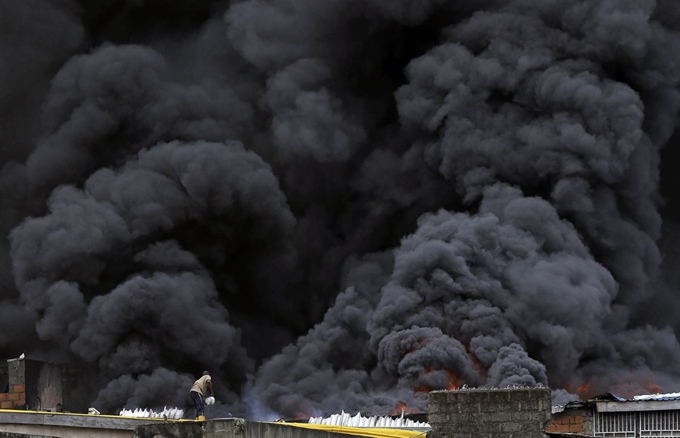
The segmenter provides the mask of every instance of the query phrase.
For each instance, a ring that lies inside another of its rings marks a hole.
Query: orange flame
[[[424,386],[417,386],[419,387],[415,387],[413,391],[415,393],[429,393],[432,389],[428,387]]]
[[[447,378],[447,389],[449,390],[453,390],[457,389],[461,386],[459,377],[454,373],[451,371],[446,370]]]
[[[645,393],[654,394],[662,392],[662,387],[655,382],[651,377],[632,379],[625,382],[620,383],[614,386],[612,390],[615,394],[629,399],[635,395],[640,395]]]
[[[425,376],[434,372],[439,372],[443,371],[446,375],[446,388],[434,388],[424,385],[417,386],[413,389],[414,393],[428,393],[435,389],[444,389],[453,390],[457,389],[461,386],[461,380],[453,371],[447,370],[438,370],[429,368],[424,372]]]
[[[391,415],[399,415],[403,412],[408,413],[419,413],[418,409],[411,409],[407,407],[405,403],[400,401],[401,402],[398,402],[396,407],[395,407],[391,413]]]
[[[650,394],[656,394],[662,392],[662,388],[656,383],[652,381],[648,382],[644,382],[643,384]]]
[[[564,388],[571,393],[578,395],[581,400],[586,400],[595,395],[595,391],[594,391],[590,382],[578,383],[574,383],[570,382],[566,384],[565,383]]]
[[[296,421],[297,420],[304,420],[309,418],[312,416],[309,407],[298,404],[296,411],[297,412],[290,420]]]
[[[479,376],[485,379],[488,374],[488,370],[479,359],[476,355],[471,349],[469,343],[464,343],[466,351],[472,359],[472,363],[473,367],[477,372]]]
[[[611,384],[598,380],[593,381],[569,382],[563,386],[566,390],[579,396],[583,401],[597,395],[609,392],[621,397],[627,398],[631,398],[636,395],[640,395],[648,393],[653,394],[661,392],[663,388],[650,375],[630,373],[621,377],[620,383]]]

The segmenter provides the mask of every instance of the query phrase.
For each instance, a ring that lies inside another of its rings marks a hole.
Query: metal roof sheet
[[[680,400],[680,393],[669,393],[665,394],[661,394],[643,395],[634,396],[631,401],[663,401]]]
[[[591,402],[635,402],[658,401],[676,401],[680,400],[680,392],[675,393],[656,394],[642,395],[637,395],[629,399],[623,398],[611,393],[601,394],[590,399]]]

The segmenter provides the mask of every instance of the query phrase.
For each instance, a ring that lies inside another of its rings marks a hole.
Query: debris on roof
[[[592,401],[609,401],[624,402],[628,400],[611,393],[605,393],[591,398]]]
[[[418,421],[414,421],[404,417],[404,413],[402,410],[401,416],[397,418],[387,417],[363,417],[360,412],[353,416],[342,410],[342,414],[334,414],[327,418],[319,417],[311,417],[308,424],[322,424],[336,426],[363,427],[385,427],[390,428],[410,427],[429,428],[431,424]]]
[[[156,412],[151,409],[138,409],[132,410],[124,409],[120,411],[119,415],[124,417],[147,418],[155,418],[178,419],[182,419],[184,415],[184,410],[174,407],[169,408],[165,407],[162,412]]]
[[[387,416],[379,416],[365,417],[358,413],[354,416],[342,411],[342,414],[334,414],[327,418],[319,417],[311,417],[308,422],[310,424],[333,425],[339,426],[360,427],[398,428],[406,427],[407,428],[430,428],[430,423],[414,421],[404,417],[404,411],[399,418],[394,418]]]

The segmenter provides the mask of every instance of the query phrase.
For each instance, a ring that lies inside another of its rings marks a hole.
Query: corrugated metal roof
[[[680,392],[675,393],[656,394],[644,395],[637,395],[629,399],[623,398],[611,393],[602,394],[591,398],[588,402],[634,402],[657,401],[676,401],[680,400]]]
[[[675,393],[658,394],[648,395],[642,395],[634,396],[632,400],[628,401],[663,401],[680,400],[680,392]]]

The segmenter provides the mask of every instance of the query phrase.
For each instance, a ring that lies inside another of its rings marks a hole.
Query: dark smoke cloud
[[[28,156],[41,131],[40,108],[48,91],[50,81],[62,63],[79,50],[84,44],[86,37],[80,18],[79,9],[75,3],[69,0],[45,2],[29,0],[25,2],[4,1],[0,2],[0,84],[0,164],[2,186],[13,178],[7,162],[13,159],[23,160]],[[30,210],[26,208],[26,197],[21,190],[1,190],[0,229],[3,235],[0,241],[0,311],[3,315],[0,320],[0,351],[7,349],[20,352],[23,343],[31,338],[31,326],[35,324],[16,301],[18,293],[13,284],[9,254],[9,245],[5,237],[11,228]]]
[[[186,397],[193,383],[192,375],[174,372],[165,368],[157,368],[149,374],[142,375],[137,379],[128,374],[123,375],[112,381],[105,387],[93,404],[100,406],[104,409],[112,411],[121,406],[137,407],[142,406],[157,410],[167,406],[173,406],[178,401]]]
[[[57,357],[96,369],[104,381],[87,400],[102,410],[188,404],[187,391],[196,375],[207,367],[214,377],[219,403],[212,413],[275,417],[354,411],[384,414],[401,404],[426,410],[428,390],[463,386],[550,385],[557,404],[594,391],[631,393],[677,389],[679,350],[674,250],[665,237],[673,230],[671,175],[661,160],[677,142],[680,69],[679,7],[670,1],[431,1],[270,0],[132,3],[113,0],[98,3],[53,1],[29,21],[30,2],[1,6],[14,25],[0,44],[0,63],[17,67],[0,70],[0,128],[4,133],[0,178],[2,225],[11,246],[0,259],[12,271],[1,269],[0,329],[11,323],[18,336],[0,336],[0,353],[14,355],[24,339],[35,357]]]

